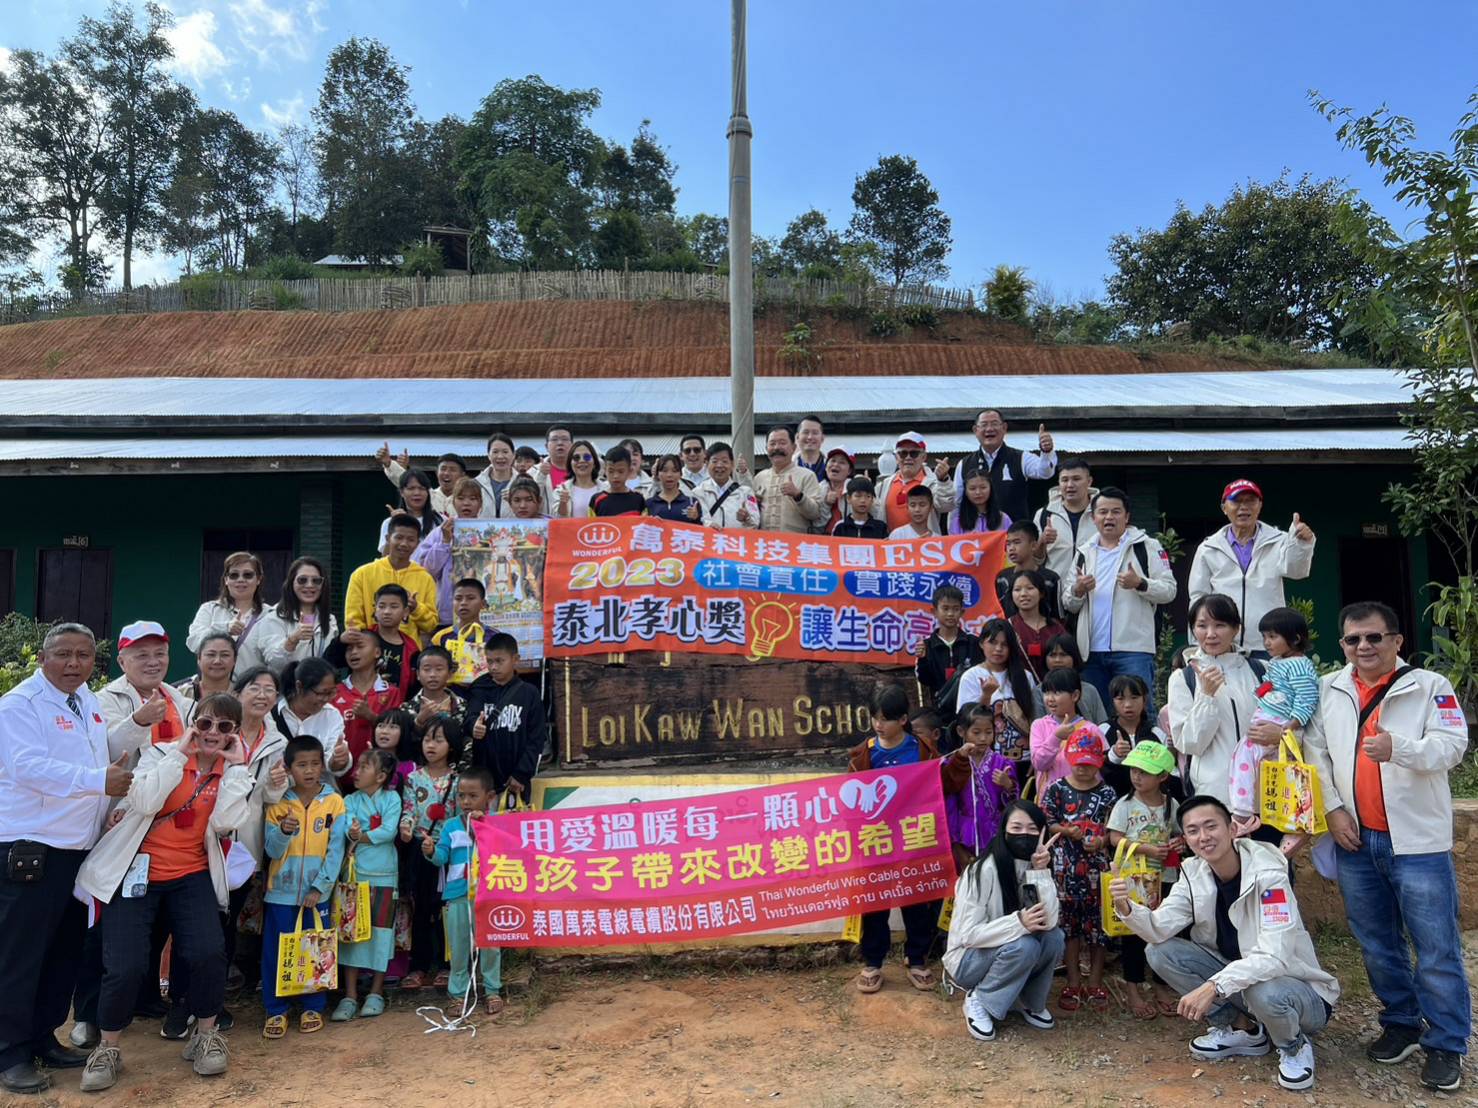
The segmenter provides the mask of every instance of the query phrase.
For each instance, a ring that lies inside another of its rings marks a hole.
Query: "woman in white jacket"
[[[944,962],[950,980],[967,991],[963,1009],[969,1034],[980,1041],[994,1041],[998,1024],[1015,1008],[1030,1026],[1044,1031],[1056,1025],[1046,1005],[1054,971],[1064,950],[1064,936],[1058,925],[1058,898],[1048,853],[1053,841],[1045,838],[1046,816],[1036,804],[1018,800],[1006,807],[1001,830],[987,848],[958,876]]]
[[[79,888],[104,904],[100,922],[104,971],[98,1014],[101,1042],[88,1058],[81,1080],[82,1091],[101,1091],[114,1085],[122,1068],[119,1041],[149,966],[150,940],[156,916],[163,911],[170,922],[175,958],[189,967],[189,1009],[197,1020],[184,1056],[200,1076],[223,1074],[227,1066],[227,1044],[215,1024],[224,999],[226,964],[220,914],[229,903],[226,864],[221,842],[246,816],[253,780],[242,763],[244,752],[239,731],[242,710],[236,698],[221,693],[202,701],[184,739],[145,748],[129,792],[113,815],[112,824],[84,863],[76,880]]]
[[[219,597],[200,606],[190,626],[186,640],[187,648],[193,653],[197,652],[207,636],[213,633],[228,633],[237,644],[239,661],[241,648],[258,630],[265,608],[262,592],[264,568],[257,556],[248,552],[235,552],[225,558]]]
[[[300,557],[290,565],[283,584],[279,604],[265,611],[259,625],[241,646],[236,671],[239,675],[264,664],[280,677],[289,663],[323,655],[331,643],[337,640],[339,631],[336,619],[331,610],[329,579],[322,563],[312,557]]]
[[[1187,760],[1181,770],[1187,794],[1212,795],[1230,808],[1230,773],[1232,756],[1250,727],[1257,704],[1256,690],[1261,680],[1245,656],[1236,650],[1241,621],[1236,602],[1222,594],[1214,593],[1198,598],[1190,608],[1189,623],[1198,647],[1186,653],[1187,667],[1169,678],[1169,702],[1172,746]]]

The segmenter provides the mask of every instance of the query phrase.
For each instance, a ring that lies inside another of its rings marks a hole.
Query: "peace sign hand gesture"
[[[1046,828],[1039,833],[1039,843],[1031,858],[1030,868],[1037,870],[1045,870],[1050,868],[1051,862],[1051,849],[1061,837],[1061,832],[1055,833],[1050,839],[1046,839]]]

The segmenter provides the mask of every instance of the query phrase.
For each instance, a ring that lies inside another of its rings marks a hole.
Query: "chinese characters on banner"
[[[591,946],[704,940],[936,900],[951,895],[955,874],[945,820],[939,762],[673,800],[604,807],[509,814],[473,821],[479,851],[474,874],[477,944],[484,946]]]
[[[934,630],[930,601],[936,588],[948,584],[960,588],[965,598],[965,623],[973,627],[1001,611],[992,583],[1004,560],[1004,534],[992,533],[895,542],[777,533],[715,530],[647,518],[552,521],[546,573],[546,637],[549,657],[647,650],[897,665],[916,642]]]
[[[548,535],[548,520],[471,519],[456,521],[453,531],[453,580],[472,577],[482,581],[486,590],[486,605],[481,619],[485,626],[513,635],[518,642],[521,663],[542,661],[544,657],[543,581]]]

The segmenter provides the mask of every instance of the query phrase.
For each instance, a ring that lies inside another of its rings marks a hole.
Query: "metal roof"
[[[84,460],[149,460],[248,459],[269,463],[276,459],[359,459],[367,463],[382,440],[372,436],[270,436],[21,438],[0,440],[0,463]],[[1345,453],[1400,452],[1410,449],[1405,429],[1397,428],[1310,428],[1294,434],[1279,430],[1223,430],[1084,431],[1058,435],[1058,450],[1063,453],[1081,453],[1091,457],[1122,454],[1150,455],[1295,454]],[[395,453],[405,449],[418,458],[432,457],[456,450],[474,463],[484,455],[484,442],[459,436],[393,436],[389,444]],[[892,435],[828,435],[826,449],[839,447],[859,455],[873,456],[892,446]],[[932,456],[958,456],[976,448],[974,437],[964,434],[928,435],[928,448]],[[678,434],[638,435],[648,459],[677,450]],[[1009,442],[1021,448],[1035,448],[1035,435],[1010,435]],[[619,440],[614,436],[589,436],[598,450],[604,451]],[[756,435],[754,454],[763,455],[764,438]],[[519,445],[542,446],[538,439],[524,437]]]
[[[23,428],[53,421],[102,427],[124,420],[261,419],[305,425],[335,420],[367,421],[375,425],[402,426],[449,417],[510,425],[535,419],[561,418],[595,427],[624,423],[633,429],[687,419],[710,424],[728,422],[731,389],[727,378],[451,379],[282,379],[194,377],[26,380],[0,381],[0,422]],[[869,421],[929,422],[988,404],[1029,419],[1061,420],[1084,416],[1205,418],[1212,413],[1266,413],[1338,418],[1361,409],[1400,407],[1410,400],[1410,388],[1399,371],[1383,369],[1284,370],[1060,376],[892,376],[757,378],[755,385],[757,418],[762,421],[811,412],[834,417],[850,413]]]

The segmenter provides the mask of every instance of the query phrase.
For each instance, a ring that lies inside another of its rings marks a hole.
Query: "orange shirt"
[[[1362,740],[1375,734],[1379,729],[1380,710],[1378,706],[1368,717],[1357,738],[1355,774],[1355,802],[1359,823],[1370,830],[1388,832],[1389,828],[1384,800],[1380,765],[1364,753]],[[1394,670],[1372,685],[1368,685],[1356,674],[1355,681],[1360,697],[1360,706],[1362,713],[1374,696],[1389,684],[1395,675]]]
[[[200,776],[195,755],[188,760],[181,780],[161,807],[151,828],[142,841],[139,851],[150,855],[149,883],[169,881],[208,869],[205,841],[224,766],[219,759],[208,773],[204,787],[196,794]]]
[[[908,494],[911,489],[925,483],[926,471],[922,468],[914,480],[906,480],[899,474],[895,474],[894,479],[889,488],[884,507],[889,532],[910,523],[907,506]]]
[[[173,742],[183,737],[185,730],[179,711],[174,702],[162,689],[155,690],[155,695],[164,698],[165,714],[162,720],[151,727],[151,743],[156,744]]]

